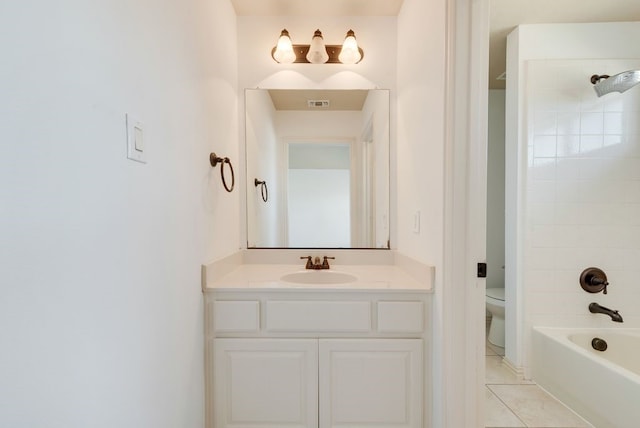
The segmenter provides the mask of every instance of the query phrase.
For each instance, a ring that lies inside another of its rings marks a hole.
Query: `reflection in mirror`
[[[246,94],[247,227],[248,248],[389,248],[389,90],[275,90],[247,89]],[[269,199],[265,202],[261,196],[261,187],[254,184],[264,180],[269,190]]]

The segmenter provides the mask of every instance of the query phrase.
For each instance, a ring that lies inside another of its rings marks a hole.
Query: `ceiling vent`
[[[330,104],[329,100],[307,100],[308,106],[308,108],[328,108]]]

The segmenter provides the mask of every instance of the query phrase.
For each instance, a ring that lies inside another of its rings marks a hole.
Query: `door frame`
[[[443,285],[441,289],[441,315],[442,328],[436,332],[442,345],[441,358],[443,396],[441,421],[434,421],[435,425],[450,428],[476,428],[484,425],[485,352],[485,313],[485,280],[477,277],[477,263],[486,261],[486,164],[487,142],[489,17],[489,0],[447,0],[445,140],[445,201]]]

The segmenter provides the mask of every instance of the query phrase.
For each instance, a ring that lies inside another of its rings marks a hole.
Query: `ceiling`
[[[576,23],[599,22],[640,21],[640,0],[490,0],[490,32],[489,87],[493,89],[504,88],[505,81],[495,79],[505,72],[506,37],[518,24],[555,23]],[[396,16],[400,10],[403,0],[231,0],[238,15],[346,16]]]
[[[640,0],[490,0],[491,7],[490,16],[490,47],[489,70],[489,88],[495,89],[505,88],[505,80],[495,80],[506,70],[506,37],[518,24],[553,23],[577,23],[600,22],[640,21]],[[629,41],[635,43],[640,41]]]
[[[330,110],[334,111],[339,110],[350,110],[361,111],[368,94],[368,90],[269,90],[269,93],[276,110]],[[324,100],[328,101],[329,105],[325,107],[309,107],[309,101],[322,101]]]
[[[269,16],[280,15],[303,16],[396,16],[400,10],[403,0],[231,0],[237,15],[248,15]]]

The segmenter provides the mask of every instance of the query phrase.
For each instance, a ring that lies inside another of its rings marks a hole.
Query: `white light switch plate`
[[[146,145],[144,141],[144,136],[142,123],[134,118],[129,114],[126,115],[127,139],[127,156],[129,159],[143,163],[147,162],[146,151],[147,153]]]

